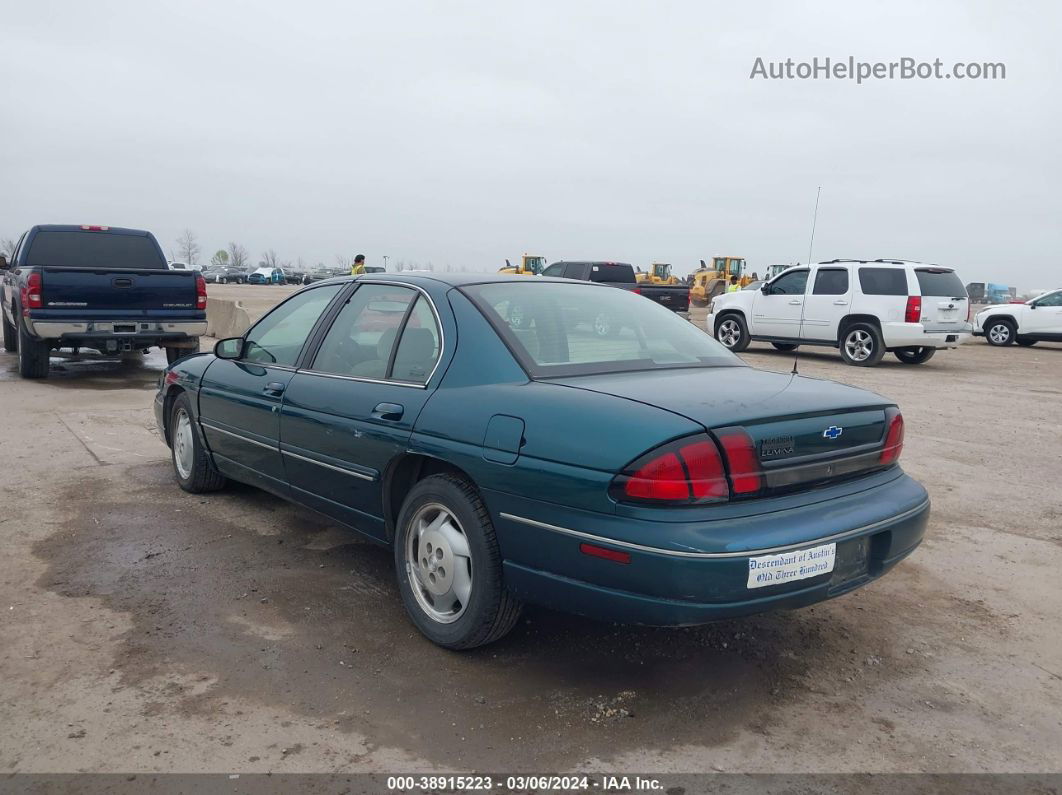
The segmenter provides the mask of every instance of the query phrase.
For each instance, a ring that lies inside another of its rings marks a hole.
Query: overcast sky
[[[548,257],[672,262],[681,274],[712,255],[745,256],[755,270],[774,262],[806,262],[816,187],[823,186],[813,258],[898,256],[955,266],[966,281],[989,279],[1025,288],[1062,286],[1061,7],[1059,3],[929,3],[489,2],[55,2],[6,0],[3,5],[0,237],[16,236],[33,223],[101,223],[152,229],[169,253],[182,228],[196,231],[206,256],[235,239],[253,254],[273,247],[282,259],[334,265],[336,254],[490,270],[528,251]],[[750,81],[754,61],[851,57],[861,60],[989,61],[1006,63],[1005,81]]]

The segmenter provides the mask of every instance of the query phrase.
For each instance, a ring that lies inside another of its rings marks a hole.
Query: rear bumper
[[[31,317],[25,322],[30,333],[41,339],[58,340],[73,342],[106,339],[144,341],[179,340],[206,335],[207,327],[206,320],[172,321],[160,321],[135,319],[104,321],[35,320]]]
[[[662,626],[695,624],[771,610],[801,607],[848,593],[882,576],[917,547],[923,539],[930,509],[928,497],[922,486],[903,474],[888,483],[823,504],[766,513],[725,524],[732,528],[733,543],[718,551],[667,548],[668,538],[681,531],[661,522],[645,528],[643,544],[610,539],[592,514],[574,512],[553,524],[528,518],[536,506],[522,499],[524,515],[499,511],[494,520],[503,554],[506,586],[523,600],[604,620]],[[829,543],[837,544],[834,571],[808,578],[749,589],[750,558],[819,546]],[[587,543],[630,554],[627,565],[583,554],[579,546]],[[564,508],[538,502],[539,515],[554,517]],[[788,543],[774,544],[771,540],[786,538]],[[718,527],[706,533],[718,536]]]
[[[882,332],[886,349],[905,347],[955,348],[969,341],[972,335],[972,326],[968,323],[956,324],[955,329],[934,329],[928,330],[920,323],[887,322],[882,324]]]

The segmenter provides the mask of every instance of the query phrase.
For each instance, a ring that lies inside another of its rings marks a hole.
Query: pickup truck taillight
[[[43,308],[42,292],[41,285],[41,277],[39,273],[31,273],[28,277],[26,283],[20,290],[21,303],[24,315],[28,316],[29,310]]]
[[[920,319],[922,307],[922,298],[919,296],[909,296],[907,300],[905,315],[905,323],[918,323]]]
[[[205,279],[202,275],[197,273],[196,278],[196,288],[197,300],[196,305],[198,310],[205,310],[207,306],[207,292]]]

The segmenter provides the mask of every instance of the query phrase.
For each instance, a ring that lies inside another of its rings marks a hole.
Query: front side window
[[[416,291],[407,287],[373,284],[363,284],[358,288],[340,311],[324,338],[313,363],[314,371],[370,379],[386,379],[392,360],[392,353],[411,303],[419,296]]]
[[[1050,307],[1057,307],[1062,306],[1062,291],[1058,291],[1043,296],[1035,301],[1035,306]]]
[[[805,293],[809,272],[806,270],[787,272],[771,283],[769,290],[769,295],[802,295]]]
[[[905,270],[898,268],[861,267],[859,271],[860,288],[864,295],[908,296],[908,290]]]
[[[543,276],[552,277],[562,277],[565,264],[566,263],[561,262],[557,263],[554,263],[547,267],[542,274]]]
[[[818,270],[814,284],[813,295],[843,295],[848,292],[849,282],[849,277],[847,269],[837,269],[832,268]]]
[[[474,285],[463,288],[532,377],[545,377],[695,367],[743,366],[742,361],[707,334],[669,310],[630,291],[584,283],[505,282]]]
[[[267,315],[247,333],[245,340],[243,359],[252,362],[293,367],[311,331],[328,305],[341,289],[341,285],[330,285],[297,294],[280,305]]]

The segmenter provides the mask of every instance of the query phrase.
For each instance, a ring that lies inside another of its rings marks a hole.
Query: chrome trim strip
[[[505,519],[595,542],[649,553],[675,557],[703,559],[717,559],[740,558],[779,553],[825,543],[840,541],[872,530],[876,528],[908,517],[924,510],[931,502],[927,499],[918,506],[903,513],[868,525],[821,538],[775,547],[735,552],[706,553],[702,552],[687,552],[642,545],[599,536],[554,525],[502,512],[500,516]]]
[[[320,466],[344,474],[369,481],[375,481],[375,477],[370,475],[330,464],[291,452],[287,450],[281,449],[282,454],[302,461]]]
[[[405,387],[409,388],[426,389],[428,384],[419,384],[394,380],[378,379],[342,375],[307,369],[297,371],[302,374],[310,375],[334,379]]]
[[[274,451],[278,451],[278,447],[273,446],[248,437],[241,434],[226,430],[210,423],[200,419],[200,423],[204,428],[218,432],[238,439],[242,441]]]

